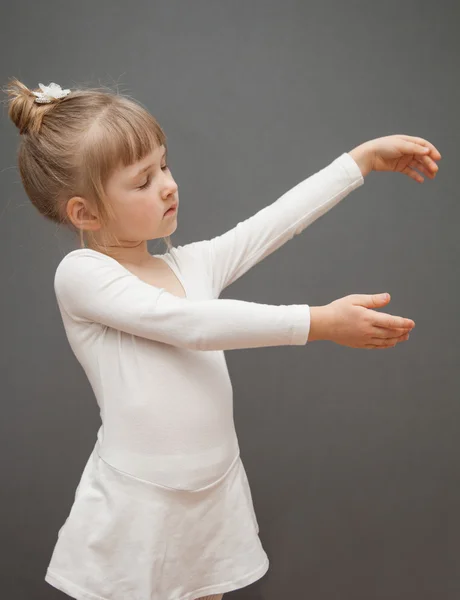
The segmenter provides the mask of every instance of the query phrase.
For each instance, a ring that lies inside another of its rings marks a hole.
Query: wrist
[[[374,159],[375,155],[375,151],[371,142],[370,141],[362,144],[356,147],[348,153],[353,159],[357,164],[360,169],[363,176],[364,177],[370,173],[373,169]]]
[[[320,306],[310,307],[310,327],[308,339],[308,342],[323,340],[328,340],[329,338],[331,323],[331,315],[327,305],[325,306]]]

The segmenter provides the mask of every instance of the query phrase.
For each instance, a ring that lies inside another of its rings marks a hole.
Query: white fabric
[[[101,423],[94,449],[85,466],[69,516],[61,528],[45,578],[51,585],[80,600],[192,600],[201,596],[225,593],[243,587],[261,578],[268,568],[268,559],[258,537],[258,526],[234,427],[232,387],[223,350],[307,343],[310,326],[309,305],[269,305],[219,298],[221,291],[364,183],[360,168],[346,152],[323,169],[304,180],[269,205],[220,236],[174,248],[160,258],[166,261],[181,283],[187,296],[183,299],[142,281],[111,257],[89,249],[73,250],[62,259],[54,275],[56,296],[70,346],[87,375],[100,409]]]

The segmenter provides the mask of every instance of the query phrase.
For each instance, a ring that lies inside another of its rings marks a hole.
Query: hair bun
[[[22,134],[27,132],[38,133],[44,116],[52,106],[52,103],[38,105],[35,101],[36,96],[30,89],[17,79],[13,78],[9,83],[5,91],[9,98],[9,104],[8,115]]]

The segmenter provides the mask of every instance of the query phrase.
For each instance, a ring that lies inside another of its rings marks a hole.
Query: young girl
[[[388,348],[408,339],[414,321],[371,310],[388,304],[389,295],[350,295],[325,306],[263,304],[219,298],[220,292],[363,184],[369,171],[399,171],[420,182],[435,175],[440,154],[432,144],[421,138],[399,134],[371,140],[338,157],[326,167],[297,184],[277,200],[218,237],[173,248],[169,237],[177,228],[179,192],[167,163],[166,136],[155,118],[136,101],[104,89],[64,90],[54,83],[32,91],[15,79],[9,82],[10,116],[23,134],[18,159],[25,192],[41,214],[58,223],[64,223],[80,234],[81,247],[66,254],[54,274],[56,296],[69,344],[88,377],[100,409],[101,423],[95,446],[85,466],[67,519],[61,528],[44,580],[77,600],[191,600],[202,597],[213,598],[253,583],[265,574],[270,563],[260,541],[258,525],[234,427],[232,389],[223,350],[304,344],[321,339],[356,348]],[[163,237],[168,247],[165,255],[150,255],[146,241]]]

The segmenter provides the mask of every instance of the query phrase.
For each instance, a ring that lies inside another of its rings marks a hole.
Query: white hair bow
[[[34,102],[41,103],[49,103],[54,100],[62,98],[66,96],[70,93],[71,89],[62,89],[59,84],[54,83],[50,83],[48,87],[39,82],[39,86],[42,91],[40,92],[32,92],[36,97]]]

